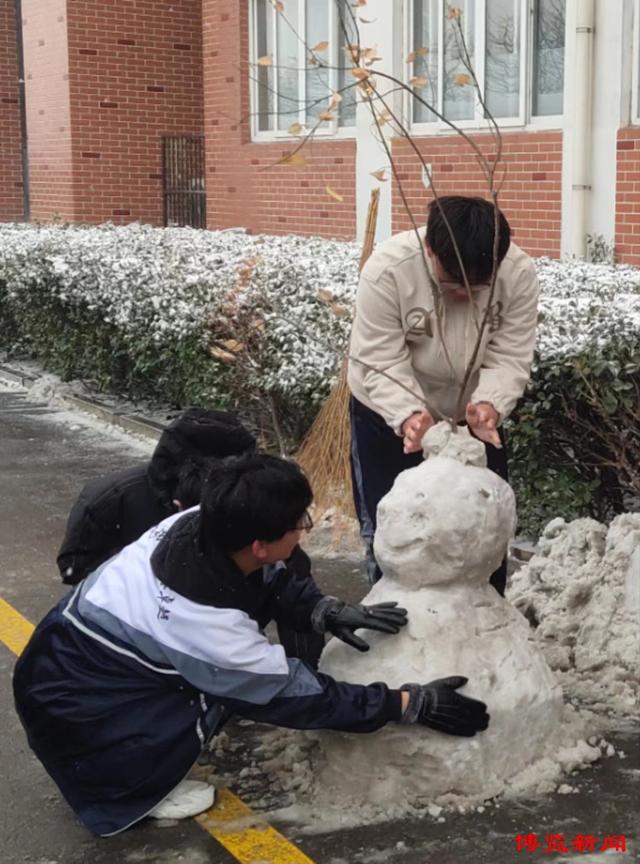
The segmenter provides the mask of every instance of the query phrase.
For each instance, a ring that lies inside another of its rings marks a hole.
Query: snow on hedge
[[[263,384],[289,395],[299,388],[308,395],[326,393],[346,343],[357,280],[359,244],[293,236],[253,236],[240,231],[201,231],[189,229],[161,229],[138,225],[85,227],[12,225],[0,225],[0,283],[4,283],[6,300],[19,314],[35,295],[45,296],[72,309],[86,309],[117,328],[133,345],[138,339],[158,344],[204,332],[231,297],[237,303],[262,307],[268,351],[264,359]],[[541,286],[541,320],[537,356],[561,359],[606,346],[613,338],[634,339],[640,320],[640,271],[630,267],[541,259],[537,263]]]
[[[543,358],[575,356],[592,350],[598,351],[615,339],[636,339],[640,323],[640,270],[634,267],[605,264],[593,264],[573,259],[553,260],[543,258],[536,261],[541,292],[540,303],[540,322],[537,347],[539,356]]]
[[[252,236],[240,231],[203,231],[188,229],[159,229],[141,225],[82,227],[56,226],[38,227],[8,224],[0,227],[0,281],[5,283],[8,302],[19,311],[37,288],[71,308],[83,308],[99,314],[104,322],[113,324],[132,342],[153,340],[159,347],[169,339],[182,339],[207,330],[208,323],[231,298],[238,304],[268,305],[261,310],[271,356],[264,359],[264,386],[276,384],[283,394],[299,387],[307,393],[327,389],[327,380],[335,374],[339,353],[346,341],[357,276],[360,249],[356,244],[301,237]]]

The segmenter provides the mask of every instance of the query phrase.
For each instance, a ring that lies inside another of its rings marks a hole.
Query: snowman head
[[[383,572],[410,588],[443,583],[486,583],[503,558],[515,527],[515,504],[513,492],[506,482],[487,469],[484,445],[471,437],[465,428],[453,432],[447,423],[440,423],[428,432],[423,441],[426,460],[417,467],[403,472],[397,477],[392,489],[378,505],[375,553]]]

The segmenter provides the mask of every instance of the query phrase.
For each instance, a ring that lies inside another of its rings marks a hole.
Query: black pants
[[[422,452],[405,454],[403,450],[403,439],[396,435],[381,416],[351,396],[350,406],[351,426],[351,466],[355,505],[361,533],[366,545],[367,565],[367,575],[372,584],[378,580],[382,574],[373,554],[373,542],[376,526],[376,514],[378,503],[390,490],[398,474],[402,471],[420,464],[423,460]],[[500,429],[502,450],[486,443],[487,467],[507,482],[508,473],[504,434]],[[500,566],[491,576],[491,583],[503,597],[506,587],[507,563],[506,557]]]

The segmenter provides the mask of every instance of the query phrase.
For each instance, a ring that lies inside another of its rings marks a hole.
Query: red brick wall
[[[255,232],[312,234],[328,237],[354,238],[356,229],[355,186],[355,144],[354,140],[315,141],[303,149],[306,165],[270,167],[291,148],[292,144],[251,142],[249,122],[248,25],[248,1],[231,3],[220,0],[203,0],[203,45],[208,224],[210,228],[245,227]],[[327,185],[344,197],[341,203],[326,193]]]
[[[69,16],[68,24],[74,183],[77,220],[91,222],[112,221],[117,223],[140,221],[157,225],[162,224],[161,139],[163,135],[199,134],[203,129],[202,80],[201,1],[195,0],[138,0],[134,3],[99,0],[68,0]]]
[[[15,0],[0,0],[0,221],[17,221],[23,219],[21,145],[16,38]]]
[[[500,205],[512,226],[514,241],[531,255],[560,256],[561,209],[562,131],[504,133],[502,163],[506,171],[499,195]],[[469,144],[458,136],[436,136],[417,140],[422,156],[432,167],[434,186],[439,195],[452,194],[486,195],[488,188]],[[422,184],[420,162],[405,140],[396,140],[393,144],[393,152],[412,211],[419,224],[424,224],[427,203],[431,196]],[[396,187],[393,196],[392,215],[394,231],[407,230],[411,225]],[[491,154],[495,148],[489,135],[475,135],[474,139],[486,155]]]
[[[67,56],[66,0],[23,0],[23,30],[25,65],[31,215],[33,219],[49,220],[54,219],[73,220],[74,214],[71,161],[71,138],[69,96],[69,71]]]
[[[201,133],[203,127],[202,86],[201,0],[137,0],[133,3],[116,0],[23,0],[32,204],[32,217],[47,220],[58,217],[79,222],[145,222],[162,225],[161,136]]]
[[[615,252],[617,260],[640,266],[640,210],[638,203],[640,196],[640,127],[629,127],[618,130],[617,145],[616,221],[615,236]]]

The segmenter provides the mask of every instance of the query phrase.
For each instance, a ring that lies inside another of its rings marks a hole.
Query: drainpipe
[[[586,257],[586,243],[588,200],[592,187],[591,183],[592,93],[594,25],[595,19],[595,0],[579,0],[576,4],[575,75],[575,86],[573,119],[572,160],[573,165],[571,202],[572,208],[571,254],[579,258]]]
[[[23,199],[23,217],[25,221],[30,221],[30,194],[27,128],[25,82],[24,55],[22,13],[22,0],[15,0],[17,62],[18,72],[19,96],[20,125],[21,129],[21,156]]]

